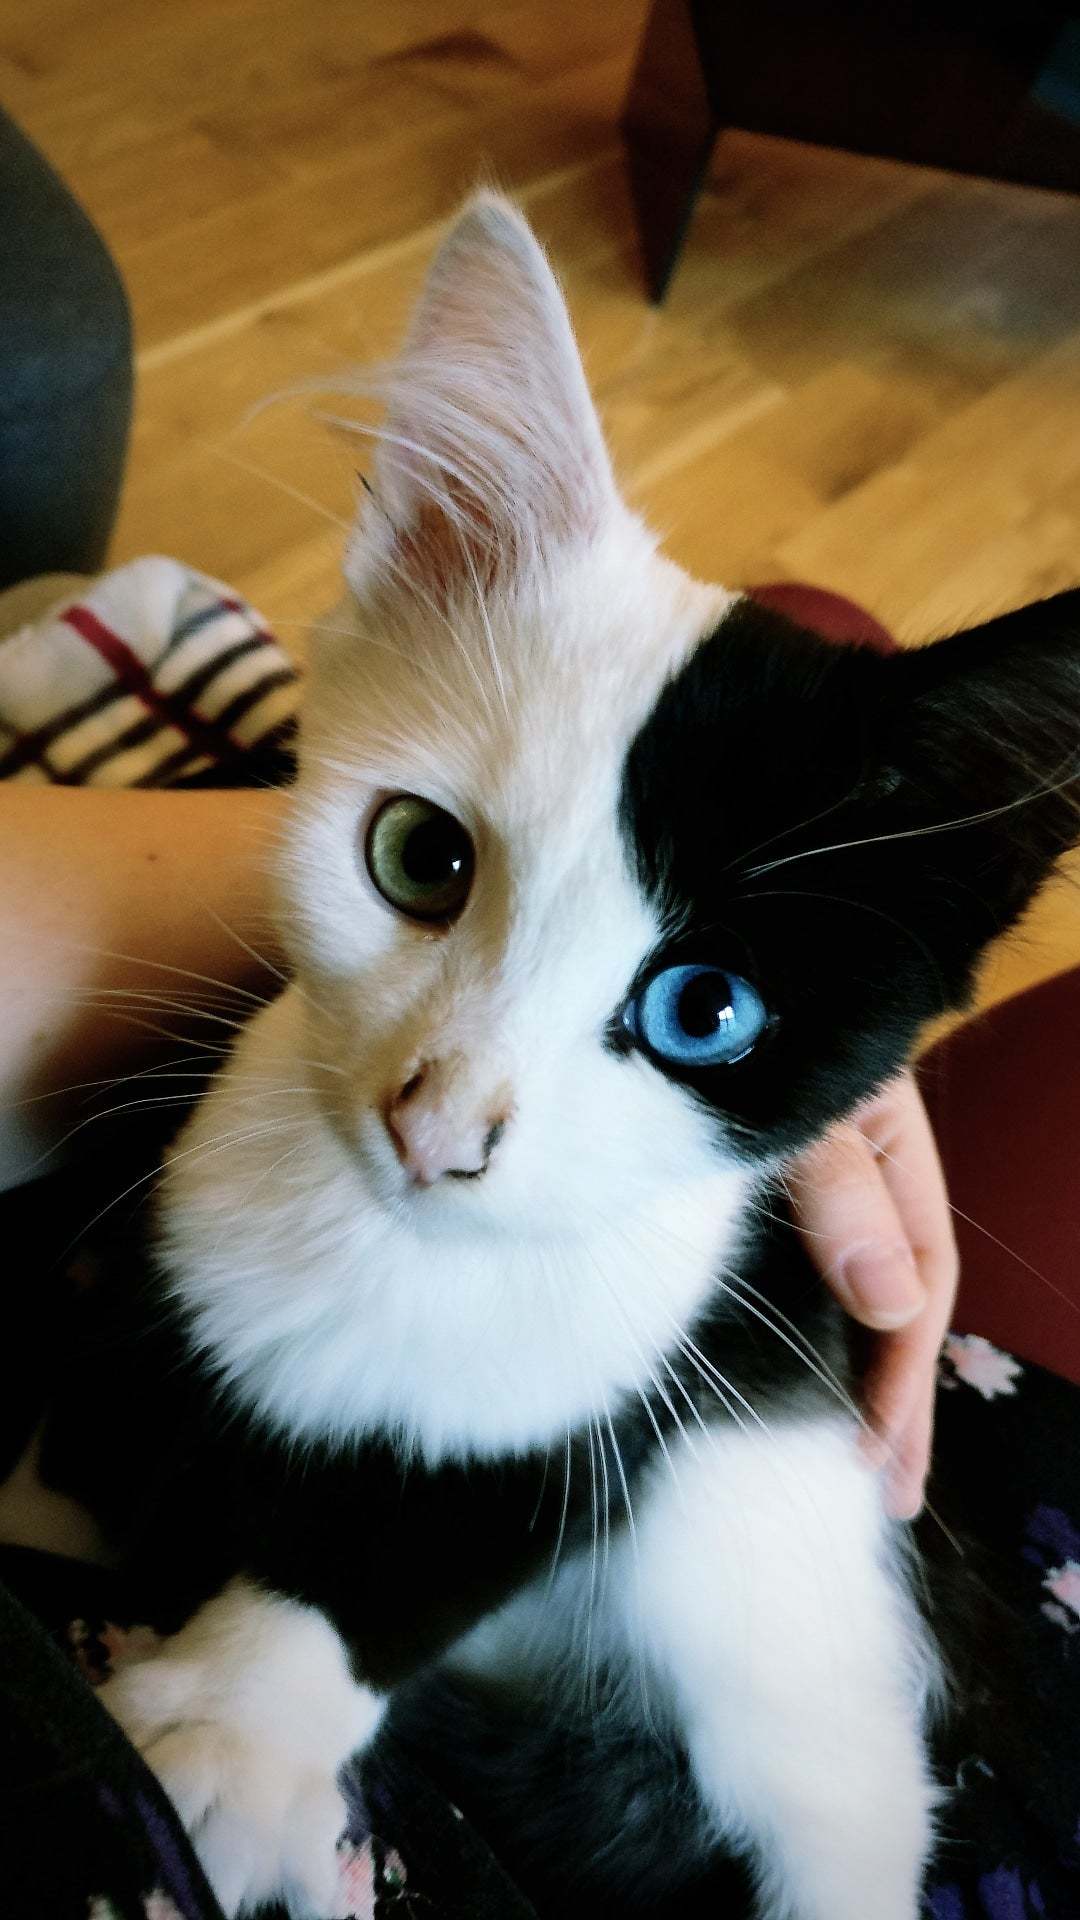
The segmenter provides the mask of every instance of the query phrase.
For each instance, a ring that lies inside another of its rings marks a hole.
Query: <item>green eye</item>
[[[368,872],[379,893],[398,911],[416,920],[443,922],[453,920],[463,910],[471,885],[475,862],[472,842],[464,827],[448,813],[422,798],[404,793],[385,801],[372,821],[367,834],[365,853]]]

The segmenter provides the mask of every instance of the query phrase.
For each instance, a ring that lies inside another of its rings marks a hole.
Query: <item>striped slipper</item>
[[[168,558],[150,555],[103,575],[0,642],[0,779],[111,787],[220,786],[278,783],[292,774],[298,671],[253,609],[217,582]]]

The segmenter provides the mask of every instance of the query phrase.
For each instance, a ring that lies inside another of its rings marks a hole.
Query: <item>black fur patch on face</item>
[[[931,648],[888,656],[828,643],[748,601],[740,601],[663,692],[627,755],[622,802],[624,830],[644,889],[677,931],[648,964],[708,963],[742,975],[755,986],[773,1018],[753,1052],[736,1064],[702,1069],[664,1068],[720,1113],[753,1155],[797,1148],[901,1067],[925,1021],[965,999],[982,948],[1015,919],[1058,855],[1080,833],[1080,592],[1058,597]]]

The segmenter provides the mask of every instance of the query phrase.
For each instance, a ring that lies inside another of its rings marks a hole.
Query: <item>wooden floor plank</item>
[[[1080,201],[736,132],[720,139],[672,292],[661,311],[645,304],[616,121],[644,15],[644,1],[394,0],[177,0],[151,12],[134,0],[7,0],[0,26],[0,95],[65,173],[113,245],[132,294],[141,356],[136,431],[114,555],[174,551],[247,591],[299,652],[306,623],[337,597],[341,524],[352,512],[365,445],[326,433],[311,394],[260,402],[392,352],[436,234],[462,191],[485,171],[519,191],[564,276],[593,382],[629,492],[694,571],[736,583],[799,577],[856,596],[911,642],[1080,579]],[[1080,958],[1080,891],[1066,881],[1043,901],[1022,940],[996,960],[982,991],[990,996]]]

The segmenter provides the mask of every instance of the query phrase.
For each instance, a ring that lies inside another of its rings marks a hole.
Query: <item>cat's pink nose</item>
[[[420,1066],[385,1105],[383,1118],[391,1141],[404,1169],[419,1186],[430,1186],[443,1178],[478,1178],[486,1172],[509,1120],[509,1099],[505,1088],[481,1097],[468,1085],[468,1078],[455,1064],[435,1061]]]

